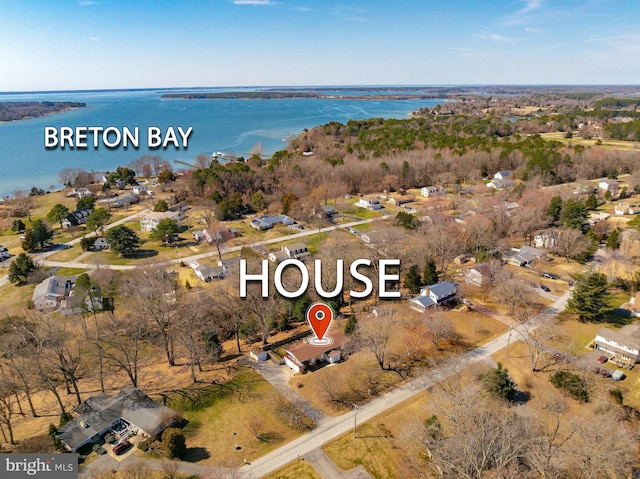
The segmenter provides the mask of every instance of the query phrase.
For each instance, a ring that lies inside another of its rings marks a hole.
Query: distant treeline
[[[317,93],[307,92],[275,91],[249,91],[245,92],[219,92],[197,93],[193,92],[187,93],[172,93],[162,95],[162,98],[199,99],[277,99],[300,98],[321,98],[324,96]]]
[[[87,104],[80,102],[0,102],[0,121],[9,121],[18,120],[26,118],[38,117],[71,109],[85,107]]]
[[[595,109],[620,109],[624,108],[631,109],[636,109],[640,103],[640,98],[606,98],[599,100],[595,101],[594,106]]]

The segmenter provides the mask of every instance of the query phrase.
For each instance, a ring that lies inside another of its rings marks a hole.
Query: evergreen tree
[[[563,206],[560,216],[560,221],[562,225],[573,228],[582,229],[588,216],[587,208],[584,203],[569,198]]]
[[[149,237],[154,240],[159,240],[165,242],[166,244],[170,244],[174,242],[176,237],[180,230],[180,228],[175,220],[169,218],[165,218],[158,222],[157,226],[151,231]]]
[[[19,233],[24,232],[26,228],[24,222],[20,219],[14,219],[12,223],[12,228],[11,228],[14,233]]]
[[[156,203],[153,210],[155,212],[164,212],[168,211],[169,207],[167,202],[163,199],[159,199]]]
[[[52,223],[58,222],[62,230],[63,227],[63,220],[69,215],[70,211],[67,207],[59,203],[54,205],[48,213],[46,217],[49,222]]]
[[[106,232],[105,237],[113,251],[119,254],[123,257],[130,255],[140,244],[140,240],[134,231],[124,225],[120,225],[111,229]]]
[[[13,283],[19,286],[27,283],[28,274],[36,269],[36,267],[31,257],[24,253],[20,253],[10,265],[9,267],[8,280]]]
[[[619,229],[614,229],[610,234],[607,239],[606,243],[606,247],[614,250],[619,249],[621,242]]]
[[[550,218],[553,223],[557,223],[559,221],[563,205],[562,197],[558,196],[551,197],[550,203],[547,210],[547,214]]]
[[[91,213],[87,218],[86,223],[85,222],[87,228],[96,232],[103,231],[105,226],[108,224],[111,217],[111,213],[105,208],[98,208]]]
[[[261,211],[267,208],[267,204],[263,194],[259,191],[253,194],[250,201],[251,208],[255,211]]]
[[[591,193],[587,198],[585,202],[585,206],[586,206],[588,210],[596,210],[598,206],[598,202],[595,193]]]
[[[605,274],[593,272],[580,275],[575,283],[573,293],[567,304],[567,310],[578,314],[580,321],[593,321],[603,319],[612,309],[610,302],[611,295],[608,290],[609,285]]]
[[[182,459],[185,457],[187,450],[185,437],[181,430],[177,428],[166,428],[162,434],[162,443],[167,455],[170,459],[177,458]]]
[[[428,257],[425,262],[423,274],[423,280],[424,284],[429,285],[434,284],[438,282],[438,276],[435,262],[433,257]]]
[[[79,199],[76,206],[77,209],[86,208],[94,209],[96,198],[93,196],[86,196],[86,197]]]
[[[351,314],[347,319],[344,329],[344,333],[348,335],[352,334],[355,330],[357,325],[357,319],[355,315]]]
[[[419,267],[414,264],[409,269],[405,277],[403,285],[404,287],[409,289],[412,293],[417,294],[420,290],[420,276]]]
[[[483,388],[490,394],[497,397],[507,400],[513,399],[518,390],[515,383],[509,375],[508,370],[503,368],[502,364],[499,362],[496,368],[492,368],[489,372],[481,376]]]

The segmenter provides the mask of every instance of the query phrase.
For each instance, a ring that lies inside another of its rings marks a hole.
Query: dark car
[[[595,370],[594,368],[594,373],[598,374],[606,378],[610,378],[612,376],[611,372],[607,369],[603,368],[596,368]]]
[[[548,292],[550,292],[550,288],[545,285],[541,285],[540,287],[543,291]]]
[[[131,445],[131,444],[129,440],[125,440],[125,441],[118,444],[113,448],[113,452],[115,455],[119,455],[126,451]]]

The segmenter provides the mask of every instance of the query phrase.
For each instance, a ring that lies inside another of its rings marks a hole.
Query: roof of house
[[[414,303],[425,309],[431,306],[433,306],[437,304],[436,302],[432,300],[429,296],[421,295],[410,299],[410,302]]]
[[[450,282],[446,281],[442,281],[429,286],[428,288],[430,293],[436,296],[437,300],[443,299],[452,295],[456,293],[457,289],[456,285]]]
[[[170,219],[178,219],[182,214],[178,211],[166,211],[164,212],[152,212],[148,213],[143,216],[143,220],[146,221],[160,220],[169,218]]]
[[[290,217],[286,215],[272,216],[266,215],[260,216],[262,217],[255,218],[250,222],[255,223],[262,223],[271,226],[278,223],[282,223],[286,225],[289,224],[293,224],[295,221]]]
[[[498,174],[504,178],[508,176],[510,176],[511,172],[510,170],[503,170],[496,173],[496,178]]]
[[[63,298],[68,295],[70,291],[70,287],[69,283],[73,284],[77,277],[73,276],[68,277],[55,275],[47,278],[37,285],[34,290],[32,297],[34,301],[38,298],[45,296],[55,298]]]
[[[126,420],[148,433],[154,433],[161,424],[166,423],[168,419],[176,416],[175,412],[169,408],[153,400],[137,388],[125,388],[113,397],[103,394],[91,397],[86,400],[74,410],[79,415],[58,429],[58,435],[70,448],[75,449],[85,443],[95,435],[109,427],[122,417]]]
[[[283,247],[286,248],[288,252],[289,251],[302,250],[306,250],[307,248],[307,246],[305,244],[300,242],[301,243],[296,243]]]
[[[626,346],[640,351],[640,328],[636,325],[628,325],[632,327],[625,326],[619,330],[614,330],[609,328],[603,327],[598,331],[596,335],[624,346]]]
[[[528,246],[523,246],[519,249],[521,253],[534,255],[536,257],[541,257],[545,255],[545,252],[536,248]]]
[[[302,342],[295,343],[288,347],[284,349],[299,362],[303,363],[326,352],[340,348],[349,342],[349,338],[343,333],[337,330],[333,330],[325,335],[333,339],[333,343],[325,346],[315,346]]]
[[[233,232],[228,228],[222,225],[216,225],[209,227],[205,228],[202,232],[208,240],[213,241],[221,241],[225,242],[234,237]]]

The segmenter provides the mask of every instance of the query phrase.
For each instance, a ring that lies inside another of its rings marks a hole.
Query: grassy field
[[[311,464],[305,461],[300,460],[293,462],[273,473],[263,478],[264,479],[323,479]]]
[[[209,464],[222,460],[231,466],[241,466],[244,460],[251,461],[299,436],[302,432],[289,428],[277,418],[274,411],[276,402],[282,398],[272,386],[253,370],[242,370],[233,380],[222,384],[207,387],[203,389],[183,390],[171,395],[168,405],[181,413],[189,422],[184,431],[188,444],[198,445],[188,450],[187,461]]]
[[[566,133],[562,132],[552,132],[550,133],[541,133],[540,136],[546,140],[554,140],[573,145],[595,146],[597,140],[593,139],[583,139],[575,136],[569,139],[565,138]],[[637,142],[618,140],[602,140],[601,147],[624,149],[632,149],[636,150],[640,148]]]

